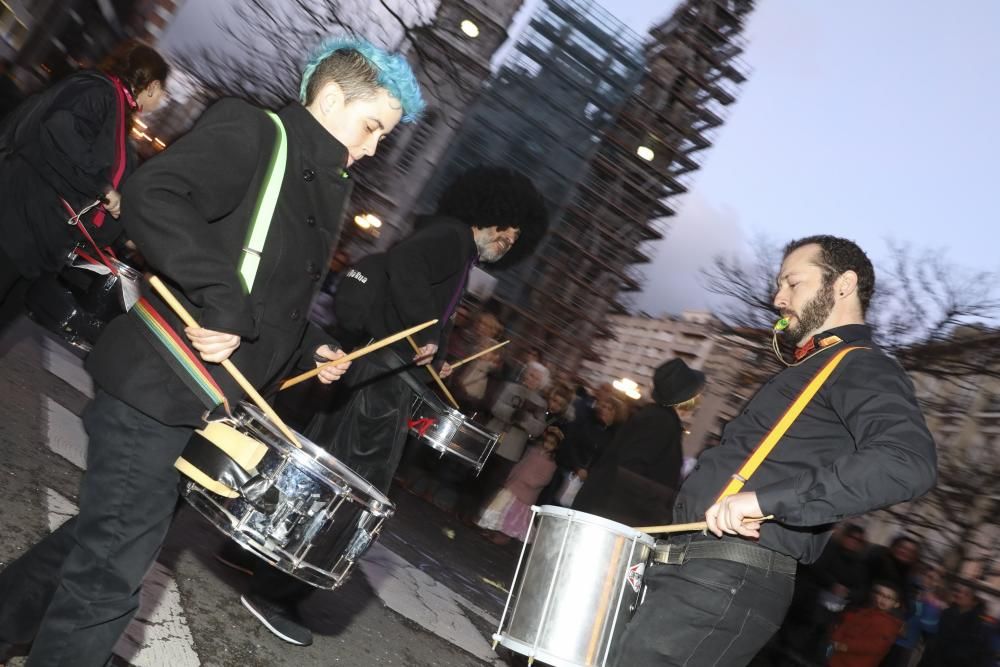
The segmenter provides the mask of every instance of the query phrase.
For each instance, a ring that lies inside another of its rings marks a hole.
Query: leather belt
[[[686,543],[665,543],[657,544],[651,558],[656,563],[680,565],[691,559],[714,559],[731,561],[768,571],[792,575],[796,573],[797,561],[791,557],[752,543],[725,540],[699,540]]]

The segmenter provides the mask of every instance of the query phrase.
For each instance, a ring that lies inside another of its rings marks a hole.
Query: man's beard
[[[480,261],[484,263],[492,263],[497,261],[505,255],[509,249],[509,247],[497,245],[496,239],[483,245],[477,244],[479,257]]]
[[[796,322],[787,329],[791,343],[798,346],[804,336],[822,326],[829,316],[835,304],[834,287],[832,282],[825,284],[817,294],[802,308],[801,313],[781,313],[786,317],[791,314],[796,316]]]

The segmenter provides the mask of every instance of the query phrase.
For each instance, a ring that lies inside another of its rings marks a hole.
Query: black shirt
[[[936,449],[919,408],[912,384],[901,367],[872,342],[870,329],[863,325],[845,325],[817,335],[817,340],[836,334],[843,342],[816,350],[800,364],[784,369],[762,386],[737,417],[726,426],[719,446],[704,452],[690,477],[685,481],[673,511],[676,523],[701,520],[729,480],[818,371],[844,346],[864,346],[847,355],[742,490],[755,491],[763,514],[776,516],[760,529],[760,544],[809,564],[817,559],[829,538],[830,523],[912,499],[930,490],[936,479]]]

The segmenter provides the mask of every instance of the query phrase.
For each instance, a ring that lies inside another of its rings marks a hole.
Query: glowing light
[[[355,216],[354,221],[357,225],[363,229],[379,229],[382,225],[382,221],[375,215],[368,213],[364,213]]]
[[[480,32],[477,24],[467,18],[466,20],[461,21],[460,28],[464,34],[471,38],[475,38],[479,36]]]
[[[613,381],[612,385],[614,389],[624,394],[628,397],[634,400],[641,398],[641,394],[638,390],[638,385],[632,380],[628,378],[621,378],[623,379]]]
[[[166,144],[159,138],[154,138],[152,142],[161,148],[165,148]]]
[[[652,149],[646,146],[642,145],[637,148],[636,153],[639,157],[647,161],[651,161],[654,159],[655,155]]]
[[[149,126],[139,119],[135,118],[133,122],[139,127],[144,130]]]

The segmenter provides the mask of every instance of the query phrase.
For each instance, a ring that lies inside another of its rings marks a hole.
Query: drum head
[[[300,449],[290,442],[262,411],[254,405],[243,402],[236,409],[237,416],[248,421],[249,425],[269,435],[268,444],[289,455],[298,465],[341,480],[350,488],[355,499],[367,505],[370,512],[379,516],[393,513],[394,506],[391,500],[360,475],[324,450],[294,430],[303,448]]]
[[[601,527],[611,532],[630,539],[634,539],[647,546],[651,547],[655,546],[655,540],[652,536],[620,523],[595,515],[568,508],[548,505],[531,507],[532,511],[541,516],[547,516],[569,520],[578,523],[584,523]]]

